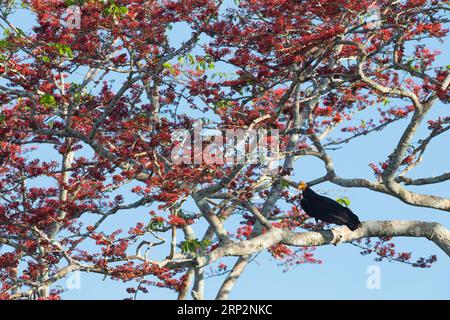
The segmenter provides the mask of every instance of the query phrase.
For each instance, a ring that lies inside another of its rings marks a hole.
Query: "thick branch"
[[[362,227],[353,232],[344,226],[333,228],[329,230],[314,232],[306,232],[296,233],[286,230],[274,228],[257,237],[245,241],[229,243],[213,251],[209,254],[198,258],[197,263],[202,266],[212,263],[224,256],[244,256],[253,254],[279,243],[301,247],[318,246],[347,242],[369,237],[396,237],[400,236],[407,237],[423,237],[432,241],[438,246],[450,257],[450,232],[440,224],[436,223],[416,221],[368,221],[363,223]]]
[[[424,178],[413,179],[411,178],[401,176],[396,178],[397,183],[398,182],[402,182],[406,185],[425,185],[439,183],[444,182],[448,180],[450,180],[450,173],[444,173],[444,174],[437,176],[430,177]]]

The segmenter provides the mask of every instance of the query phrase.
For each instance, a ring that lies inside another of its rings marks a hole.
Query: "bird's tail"
[[[346,224],[347,227],[352,231],[354,231],[361,227],[362,225],[359,219],[351,210],[347,208],[349,212],[349,218]]]

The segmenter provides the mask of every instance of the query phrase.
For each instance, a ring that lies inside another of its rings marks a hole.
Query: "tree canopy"
[[[216,298],[225,300],[252,257],[259,252],[267,252],[284,263],[319,263],[312,250],[317,246],[350,242],[381,258],[428,268],[437,256],[412,258],[411,252],[395,248],[393,237],[423,237],[437,244],[439,254],[450,255],[450,232],[430,217],[428,222],[404,220],[362,221],[362,227],[352,232],[344,226],[317,230],[300,206],[301,194],[294,176],[298,159],[312,157],[323,163],[325,173],[308,182],[309,187],[328,182],[344,188],[362,188],[399,199],[408,205],[434,209],[448,215],[450,211],[450,198],[417,191],[417,187],[447,182],[450,178],[449,168],[439,168],[441,174],[417,178],[409,174],[426,162],[427,147],[449,131],[450,65],[440,64],[439,52],[428,45],[447,41],[450,8],[447,0],[368,0],[352,1],[330,0],[241,0],[234,3],[220,0],[1,0],[0,11],[0,123],[0,299],[56,299],[65,296],[54,284],[75,272],[90,272],[130,283],[131,299],[152,285],[177,291],[180,298],[204,299],[205,268],[211,266],[225,278]],[[333,152],[369,135],[373,135],[404,120],[408,124],[394,139],[396,145],[390,154],[382,154],[367,166],[373,178],[340,176],[333,160]],[[267,161],[222,161],[225,147],[213,139],[205,139],[193,147],[185,146],[199,132],[241,132],[236,141],[251,149],[247,132],[268,132],[264,141],[276,157],[269,158],[272,168],[267,171]],[[16,23],[19,18],[34,19],[31,30],[21,29]],[[122,217],[115,231],[103,226],[118,214]],[[174,41],[174,30],[183,30],[187,37],[181,41]],[[236,257],[234,267],[223,264],[220,259],[231,256]],[[340,198],[339,203],[351,207],[351,199]],[[156,248],[164,248],[165,255],[154,254]],[[134,210],[146,215],[122,214]],[[419,128],[426,128],[426,135],[418,135]],[[176,156],[187,150],[182,159]]]

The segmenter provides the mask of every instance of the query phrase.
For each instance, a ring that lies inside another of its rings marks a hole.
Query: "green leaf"
[[[147,228],[152,231],[156,231],[164,226],[164,222],[163,221],[155,220],[157,219],[152,219]]]
[[[119,8],[118,12],[123,16],[127,14],[128,14],[128,8],[124,6],[123,6],[119,7]]]
[[[66,6],[69,7],[75,5],[76,5],[80,6],[89,1],[92,1],[90,0],[66,0],[65,3]]]
[[[53,95],[47,94],[47,93],[40,97],[40,102],[44,107],[48,108],[52,107],[53,108],[57,106],[56,100],[55,99]]]
[[[113,1],[109,1],[111,2],[110,6],[104,9],[104,13],[108,16],[112,16],[114,18],[122,17],[126,15],[129,11],[127,7],[123,6],[119,6]]]
[[[348,197],[344,197],[336,199],[337,202],[342,205],[346,207],[348,207],[350,204],[351,203]]]
[[[80,4],[78,3],[79,1],[77,0],[66,0],[65,3],[65,4],[68,8],[70,6]]]
[[[7,49],[11,47],[11,45],[7,40],[1,39],[0,42],[0,49]]]
[[[47,56],[44,56],[40,57],[40,60],[46,63],[49,63],[51,61],[49,57]]]
[[[19,34],[19,36],[25,37],[26,36],[25,32],[21,29],[16,27],[16,29]]]
[[[289,183],[285,180],[281,180],[280,183],[281,187],[283,188],[287,188],[289,187]]]
[[[190,239],[188,240],[183,241],[180,243],[180,247],[182,251],[182,253],[189,253],[187,252],[194,253],[199,249],[205,250],[211,243],[211,241],[209,240],[204,240],[200,241],[197,239]]]
[[[189,63],[192,65],[196,64],[195,63],[195,59],[193,55],[192,54],[188,54],[187,56],[189,60]]]
[[[73,52],[69,45],[58,43],[50,43],[49,46],[54,47],[58,50],[58,52],[61,56],[65,56],[69,58],[73,58]]]

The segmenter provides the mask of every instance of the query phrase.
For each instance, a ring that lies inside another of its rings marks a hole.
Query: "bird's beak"
[[[304,182],[300,182],[298,186],[298,189],[302,191],[306,189],[307,188],[307,184]]]

